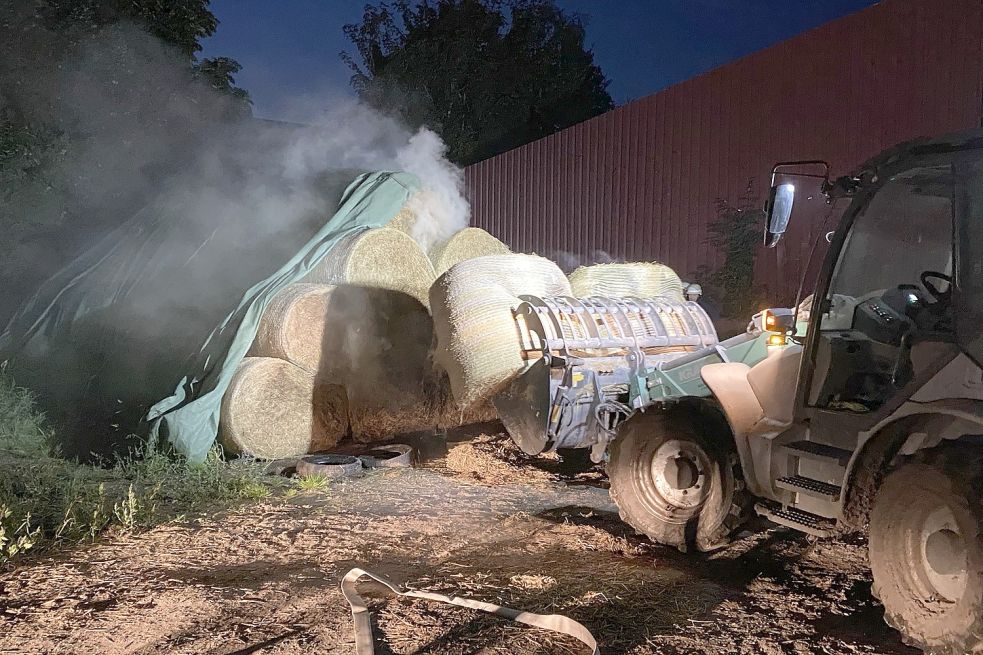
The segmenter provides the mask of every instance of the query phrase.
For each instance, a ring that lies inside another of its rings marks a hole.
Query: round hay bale
[[[433,263],[437,277],[441,275],[457,263],[475,258],[494,255],[506,255],[512,253],[506,245],[484,230],[476,227],[468,227],[457,232],[449,239],[435,247],[430,253],[430,258]]]
[[[338,385],[317,383],[312,374],[285,361],[263,357],[247,357],[240,364],[223,399],[221,410],[220,438],[229,452],[271,460],[314,452],[335,446],[346,434],[348,429],[347,401],[344,389]]]
[[[433,340],[432,320],[424,305],[402,292],[343,285],[294,284],[287,287],[271,302],[263,316],[249,355],[274,357],[292,362],[324,381],[341,385],[347,388],[353,437],[360,441],[374,441],[394,435],[432,429],[436,423],[434,410],[429,409],[425,385],[431,370],[430,351]]]
[[[364,231],[350,236],[338,243],[301,282],[316,284],[345,284],[371,288],[400,291],[416,299],[426,307],[428,303],[428,290],[436,277],[433,266],[423,250],[412,237],[400,230],[386,227]]]
[[[429,368],[428,359],[433,337],[432,321],[426,308],[416,299],[402,292],[345,285],[326,285],[302,283],[287,286],[271,301],[263,315],[249,355],[283,359],[317,375],[319,379],[373,390],[379,381],[395,375],[418,383]]]
[[[417,216],[407,203],[385,227],[389,229],[394,229],[402,232],[412,237],[414,226],[416,222]]]
[[[258,357],[271,357],[288,361],[324,379],[330,378],[344,363],[338,360],[343,354],[337,339],[338,330],[347,327],[330,311],[332,297],[337,287],[330,285],[301,283],[287,286],[272,299],[262,315],[256,335],[248,355]]]
[[[593,296],[618,297],[633,296],[643,298],[664,296],[680,302],[684,300],[682,282],[676,273],[668,266],[653,262],[599,264],[579,267],[571,274],[569,279],[573,295],[580,298]]]
[[[437,345],[434,355],[435,362],[448,374],[453,397],[463,409],[496,393],[525,367],[520,336],[512,311],[519,303],[518,294],[545,296],[570,295],[570,287],[566,278],[553,262],[535,255],[511,254],[482,257],[463,261],[452,267],[437,280],[429,292]]]

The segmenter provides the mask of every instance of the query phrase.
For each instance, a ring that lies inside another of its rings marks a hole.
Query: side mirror
[[[772,248],[778,243],[787,229],[793,206],[795,188],[793,184],[787,183],[772,187],[768,202],[765,208],[766,216],[766,227],[764,243],[767,247]]]

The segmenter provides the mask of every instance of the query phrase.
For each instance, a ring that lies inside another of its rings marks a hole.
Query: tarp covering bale
[[[524,368],[520,336],[512,312],[519,303],[518,294],[545,296],[571,295],[569,281],[552,261],[534,255],[510,254],[482,257],[459,262],[439,278],[430,290],[431,306],[437,343],[434,359],[447,372],[454,400],[464,409],[494,394]]]
[[[400,230],[386,227],[367,231],[349,236],[338,244],[329,257],[324,258],[302,281],[309,283],[322,284],[346,284],[365,287],[400,291],[416,299],[424,305],[428,304],[428,289],[436,277],[433,266],[420,245],[406,233]]]
[[[511,254],[510,250],[506,245],[484,230],[476,227],[468,227],[457,232],[446,241],[436,246],[430,253],[430,258],[432,262],[437,276],[441,275],[457,263],[470,259],[486,256]]]
[[[167,439],[192,461],[203,461],[217,434],[221,400],[237,366],[249,348],[266,304],[285,286],[298,281],[331,252],[339,239],[389,222],[419,187],[419,179],[404,173],[362,174],[344,188],[352,173],[340,177],[333,197],[320,181],[317,188],[288,187],[289,195],[313,199],[303,212],[280,216],[272,226],[267,210],[243,213],[243,205],[228,207],[222,202],[179,202],[168,190],[53,275],[23,304],[0,335],[0,361],[7,360],[15,381],[33,390],[52,425],[62,452],[74,456],[110,456],[131,446],[127,435],[147,436],[147,432]],[[229,171],[219,196],[265,197],[269,190],[255,188]]]
[[[664,296],[680,302],[684,300],[682,282],[676,273],[669,267],[659,263],[648,262],[601,264],[579,267],[569,277],[572,294],[576,297],[602,296],[611,297],[622,297],[633,296],[643,298]]]
[[[221,409],[220,436],[223,444],[229,452],[265,459],[275,459],[324,450],[332,447],[345,437],[348,430],[347,401],[343,387],[317,382],[314,375],[282,360],[264,357],[246,357],[239,365],[223,399]]]

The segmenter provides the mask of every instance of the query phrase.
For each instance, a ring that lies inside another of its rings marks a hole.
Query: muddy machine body
[[[718,344],[712,331],[684,327],[681,341],[635,342],[639,330],[584,351],[556,325],[566,310],[532,299],[520,311],[540,315],[531,332],[546,336],[538,361],[504,396],[503,417],[525,399],[537,398],[521,424],[504,422],[527,453],[560,445],[591,446],[595,460],[606,459],[612,494],[625,520],[652,539],[684,549],[719,547],[752,514],[819,538],[867,530],[875,593],[885,605],[885,619],[901,631],[906,641],[931,653],[983,653],[983,130],[903,144],[871,160],[852,175],[831,181],[824,162],[791,162],[774,167],[764,245],[775,247],[792,218],[797,182],[817,180],[830,203],[846,203],[812,294],[796,311],[765,311],[745,334]],[[649,302],[661,316],[694,310]]]

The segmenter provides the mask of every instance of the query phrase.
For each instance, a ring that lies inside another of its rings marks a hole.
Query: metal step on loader
[[[846,203],[837,226],[811,225],[830,242],[810,301],[794,310],[767,310],[757,315],[746,333],[719,343],[710,321],[697,304],[664,299],[526,298],[515,314],[530,365],[494,402],[511,437],[528,454],[556,448],[591,448],[592,460],[606,462],[611,494],[625,521],[655,541],[685,550],[711,550],[724,544],[752,512],[817,539],[855,532],[866,533],[875,594],[885,606],[885,620],[900,631],[905,641],[928,652],[950,655],[983,652],[983,129],[965,133],[904,143],[877,156],[850,175],[831,181],[825,161],[796,161],[775,165],[766,213],[765,247],[775,247],[790,224],[798,184],[806,183],[805,196],[824,196],[829,204]]]

